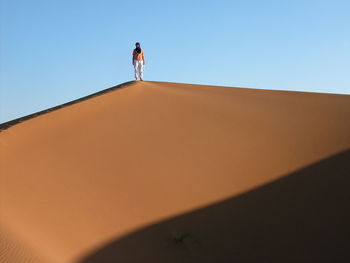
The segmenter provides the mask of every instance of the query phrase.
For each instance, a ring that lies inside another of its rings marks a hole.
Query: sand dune
[[[350,198],[345,186],[349,185],[350,163],[350,96],[346,95],[264,90],[158,82],[130,82],[123,86],[73,103],[2,125],[0,134],[1,152],[1,237],[0,262],[199,262],[318,262],[347,262],[349,258],[345,245],[349,216],[346,205]]]

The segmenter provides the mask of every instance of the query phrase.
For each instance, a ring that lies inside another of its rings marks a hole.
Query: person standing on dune
[[[145,63],[144,54],[144,52],[142,48],[141,50],[140,43],[138,42],[134,45],[137,47],[133,50],[133,54],[132,63],[134,67],[135,71],[135,79],[143,81],[143,71]]]

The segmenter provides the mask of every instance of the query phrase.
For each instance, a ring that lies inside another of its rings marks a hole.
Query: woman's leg
[[[139,68],[140,66],[139,75],[140,73],[139,77],[140,75],[140,80],[143,80],[143,72],[144,68],[143,61],[140,61],[139,65],[140,64]]]
[[[138,69],[139,65],[137,64],[139,64],[137,60],[135,60],[134,63],[135,75],[135,79],[138,80],[139,78],[139,74]]]

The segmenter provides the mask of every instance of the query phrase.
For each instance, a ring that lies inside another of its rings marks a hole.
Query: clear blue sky
[[[133,69],[131,63],[131,54],[135,42],[140,41],[147,61],[144,78],[149,80],[232,86],[267,89],[276,89],[350,94],[350,0],[344,0],[200,0],[157,1],[153,0],[136,1],[78,0],[0,0],[1,4],[1,47],[1,72],[0,123],[57,105],[133,79]]]

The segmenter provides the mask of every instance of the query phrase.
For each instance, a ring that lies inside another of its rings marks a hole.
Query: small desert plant
[[[174,234],[173,240],[177,243],[182,243],[186,240],[184,239],[189,239],[187,238],[191,237],[191,234],[187,232],[183,232],[179,233],[175,235]]]

